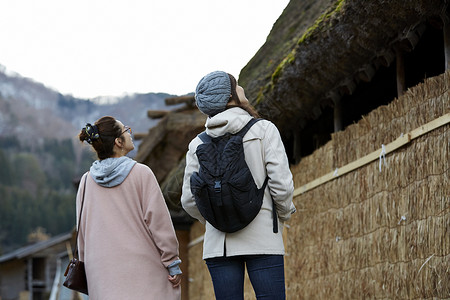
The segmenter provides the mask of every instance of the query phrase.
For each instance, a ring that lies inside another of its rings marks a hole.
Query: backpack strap
[[[254,124],[263,119],[257,118],[259,119],[252,118],[236,135],[243,137]],[[272,198],[273,210],[273,231],[274,233],[278,233],[278,218],[275,203]],[[267,175],[266,178],[262,187],[261,190],[264,191],[267,185],[269,177]]]
[[[257,118],[259,119],[252,118],[239,132],[234,135],[237,135],[243,137],[253,125],[254,124],[263,119]]]
[[[278,218],[276,208],[275,202],[272,197],[273,211],[273,231],[274,233],[278,233]]]
[[[204,131],[197,136],[201,139],[203,143],[209,142],[211,141],[211,137],[208,135],[207,135],[206,131]]]
[[[252,125],[261,120],[261,119],[257,118],[259,119],[252,118],[236,135],[239,135],[243,137],[245,135]],[[273,215],[273,231],[274,233],[278,233],[278,219],[275,202],[274,202],[272,198],[273,209],[272,207]],[[262,191],[264,191],[268,183],[268,181],[269,177],[267,175],[266,178],[262,187]]]

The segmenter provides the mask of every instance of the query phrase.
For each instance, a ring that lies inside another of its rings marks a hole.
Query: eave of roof
[[[338,0],[326,8],[307,29],[302,29],[301,36],[298,31],[284,37],[292,42],[290,51],[280,51],[269,44],[271,35],[280,35],[281,29],[275,25],[266,43],[242,71],[239,77],[240,84],[245,87],[248,97],[263,116],[273,121],[283,131],[287,131],[294,126],[302,128],[309,119],[319,117],[322,107],[332,104],[333,98],[341,96],[343,88],[353,85],[362,73],[378,67],[381,61],[391,58],[394,46],[403,40],[408,39],[409,35],[428,19],[442,14],[449,0],[418,0],[414,1],[394,0],[387,1],[379,0]],[[292,0],[277,22],[292,16],[294,10],[302,7],[302,1]],[[280,63],[269,68],[262,58],[263,55]],[[302,13],[296,12],[297,17],[302,17]],[[319,1],[323,5],[328,1]],[[273,55],[284,55],[274,58]]]
[[[38,242],[34,244],[23,247],[15,250],[0,257],[0,263],[15,259],[20,259],[34,254],[45,249],[66,241],[69,241],[72,237],[72,232],[56,236],[45,241]]]

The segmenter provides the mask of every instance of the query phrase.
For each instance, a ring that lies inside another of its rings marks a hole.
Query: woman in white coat
[[[246,268],[256,295],[257,299],[285,299],[284,258],[284,247],[281,229],[274,234],[273,225],[273,209],[277,209],[278,227],[282,228],[283,222],[288,220],[295,209],[292,200],[294,191],[292,176],[283,144],[279,132],[274,124],[267,120],[261,120],[252,126],[243,138],[245,160],[258,188],[262,187],[267,176],[268,183],[265,189],[261,210],[251,223],[239,231],[232,233],[221,232],[205,220],[198,210],[190,185],[190,176],[199,170],[199,164],[195,149],[203,142],[199,137],[194,138],[189,145],[186,162],[181,202],[186,212],[206,225],[203,249],[203,258],[206,262],[213,282],[216,299],[243,299],[244,273]],[[221,71],[215,71],[202,78],[196,88],[196,104],[200,111],[208,116],[205,126],[207,134],[213,138],[229,133],[234,134],[241,130],[253,117],[258,117],[257,113],[249,103],[242,87],[238,86],[234,76]]]

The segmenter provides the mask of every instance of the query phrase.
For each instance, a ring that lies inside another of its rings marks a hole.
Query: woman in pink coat
[[[79,134],[80,141],[87,141],[96,151],[98,158],[92,165],[89,172],[83,175],[77,195],[77,219],[79,215],[86,181],[86,188],[81,219],[76,221],[81,225],[78,240],[80,260],[85,264],[90,299],[95,300],[134,299],[180,299],[180,289],[181,275],[178,243],[168,210],[156,179],[150,168],[125,156],[129,152],[135,148],[131,136],[131,129],[112,117],[107,116],[101,118],[92,125],[88,123]]]

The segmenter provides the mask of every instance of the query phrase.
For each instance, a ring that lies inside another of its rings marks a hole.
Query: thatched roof
[[[273,121],[284,133],[293,128],[301,128],[311,119],[318,118],[323,107],[333,105],[333,101],[344,93],[351,93],[355,85],[362,80],[368,81],[380,64],[388,65],[394,58],[394,48],[400,45],[408,47],[413,46],[421,29],[421,24],[433,18],[438,18],[445,10],[448,0],[362,0],[358,1],[302,0],[291,0],[281,16],[274,26],[264,45],[240,73],[239,82],[246,90],[247,96],[263,116]]]
[[[169,209],[176,211],[181,208],[180,203],[182,181],[184,170],[184,159],[189,142],[199,133],[204,130],[204,125],[206,118],[199,110],[192,105],[193,99],[193,95],[186,99],[182,100],[187,104],[177,110],[168,112],[164,115],[156,126],[151,128],[147,135],[143,136],[142,141],[135,158],[136,160],[149,166],[153,171],[161,187],[165,199]],[[174,99],[168,98],[166,103]],[[149,115],[153,115],[153,111],[149,111]]]

